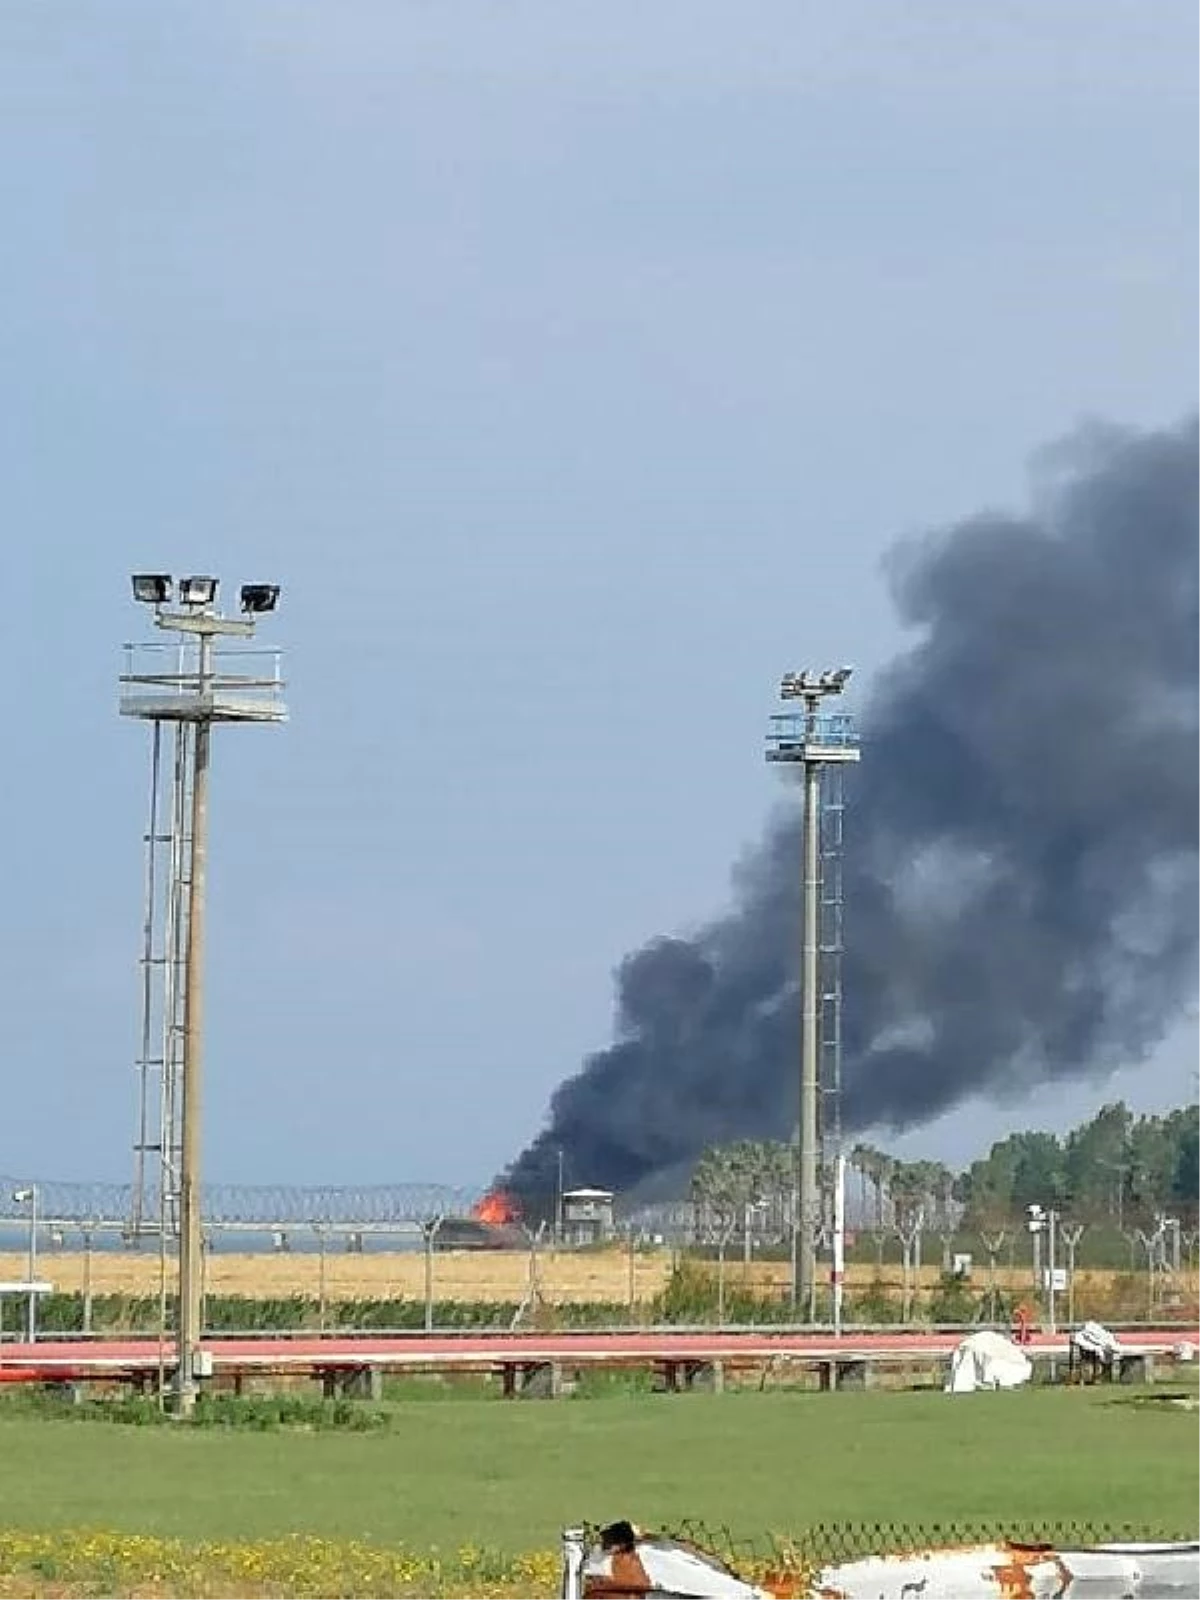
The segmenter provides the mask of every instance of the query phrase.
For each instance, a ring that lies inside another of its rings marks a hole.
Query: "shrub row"
[[[763,1294],[742,1283],[737,1265],[727,1266],[723,1293],[718,1284],[718,1267],[710,1261],[681,1257],[662,1292],[636,1307],[610,1302],[539,1304],[521,1316],[518,1324],[547,1330],[614,1326],[628,1323],[699,1324],[716,1322],[720,1308],[727,1324],[779,1324],[806,1319],[807,1307],[797,1313],[786,1293]],[[259,1298],[209,1295],[206,1300],[205,1325],[214,1332],[339,1329],[420,1330],[425,1324],[425,1304],[415,1299],[369,1298],[331,1302],[322,1311],[315,1297],[301,1295]],[[978,1277],[967,1281],[946,1274],[935,1288],[910,1295],[909,1320],[939,1323],[1011,1322],[1018,1304],[1030,1302],[1032,1294],[992,1288]],[[1116,1275],[1101,1286],[1081,1281],[1075,1304],[1076,1317],[1122,1322],[1146,1318],[1149,1310],[1145,1274]],[[93,1297],[90,1329],[106,1333],[155,1332],[159,1321],[159,1298],[114,1294]],[[440,1301],[433,1306],[433,1324],[440,1330],[508,1329],[518,1322],[519,1306],[514,1302]],[[867,1286],[846,1291],[843,1312],[846,1322],[892,1324],[901,1321],[905,1305],[895,1281],[879,1278]],[[78,1332],[84,1328],[84,1301],[79,1294],[58,1293],[46,1297],[38,1310],[42,1334]],[[1156,1306],[1155,1315],[1187,1319],[1194,1305]],[[815,1312],[819,1321],[830,1319],[828,1287],[821,1284]],[[1068,1302],[1065,1294],[1059,1300],[1059,1318],[1066,1319]],[[167,1297],[168,1324],[173,1311],[173,1296]]]

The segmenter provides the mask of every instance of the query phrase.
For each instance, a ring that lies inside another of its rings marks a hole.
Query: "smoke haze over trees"
[[[844,1124],[847,1131],[911,1129],[973,1096],[1008,1099],[1041,1082],[1100,1075],[1145,1060],[1194,996],[1197,946],[1197,425],[1192,419],[1175,429],[1141,434],[1093,427],[1038,460],[1033,508],[1025,515],[982,514],[895,550],[887,562],[896,611],[914,639],[856,704],[864,761],[847,776]],[[505,1184],[524,1197],[553,1193],[560,1148],[572,1177],[623,1189],[691,1163],[705,1147],[740,1138],[790,1138],[798,1100],[799,802],[770,825],[761,844],[733,874],[733,907],[689,938],[658,937],[625,958],[618,969],[615,1041],[555,1090],[545,1128],[504,1174]]]

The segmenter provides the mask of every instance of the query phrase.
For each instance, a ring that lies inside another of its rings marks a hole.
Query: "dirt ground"
[[[424,1298],[423,1254],[363,1254],[329,1251],[323,1265],[319,1253],[237,1254],[216,1250],[206,1260],[206,1292],[255,1298],[320,1297],[322,1284],[328,1301]],[[668,1249],[630,1254],[622,1249],[602,1252],[540,1251],[537,1259],[540,1296],[549,1303],[641,1303],[662,1291],[674,1260]],[[447,1251],[434,1254],[433,1293],[441,1301],[519,1303],[530,1287],[530,1258],[525,1251]],[[159,1287],[158,1253],[148,1252],[94,1252],[89,1260],[81,1253],[46,1251],[39,1260],[39,1274],[61,1292],[83,1292],[88,1275],[92,1294],[154,1295]],[[747,1269],[740,1260],[726,1266],[729,1289],[750,1285],[759,1293],[784,1292],[790,1279],[787,1262],[754,1263]],[[1107,1293],[1118,1273],[1090,1271],[1077,1273],[1076,1290],[1081,1303]],[[1027,1293],[1031,1288],[1029,1270],[997,1269],[997,1286],[1005,1292]],[[28,1268],[24,1254],[0,1254],[0,1279],[22,1281]],[[877,1275],[873,1263],[848,1266],[847,1285],[852,1292],[870,1287]],[[937,1287],[941,1268],[936,1264],[922,1268],[921,1290]],[[900,1268],[890,1264],[883,1269],[883,1285],[899,1294]],[[987,1268],[974,1272],[970,1286],[977,1295],[988,1289]],[[174,1283],[174,1261],[168,1261],[168,1284]],[[1195,1298],[1194,1274],[1188,1297]]]
[[[424,1299],[425,1266],[423,1253],[363,1254],[329,1251],[323,1265],[319,1253],[239,1254],[211,1251],[205,1261],[205,1287],[208,1294],[244,1296],[262,1299],[296,1296],[320,1297],[322,1286],[329,1302],[359,1299]],[[599,1253],[555,1252],[538,1252],[538,1279],[542,1298],[555,1302],[629,1303],[647,1300],[660,1291],[671,1269],[670,1252],[636,1253],[632,1262],[625,1251]],[[436,1251],[433,1262],[434,1296],[441,1301],[520,1302],[530,1289],[530,1257],[525,1251]],[[142,1252],[93,1252],[89,1264],[82,1253],[54,1252],[40,1256],[38,1274],[60,1292],[81,1293],[89,1270],[91,1294],[153,1295],[158,1292],[160,1273],[159,1255],[153,1249]],[[10,1281],[23,1280],[28,1268],[24,1254],[0,1255],[0,1277]],[[174,1282],[175,1262],[167,1261],[168,1283]]]

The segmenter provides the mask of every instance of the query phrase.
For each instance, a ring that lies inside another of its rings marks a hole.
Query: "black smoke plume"
[[[916,641],[876,678],[859,716],[864,761],[848,778],[843,1122],[847,1130],[913,1128],[971,1096],[1009,1100],[1050,1080],[1097,1075],[1144,1060],[1194,994],[1197,962],[1197,425],[1141,435],[1093,428],[1040,459],[1034,510],[1024,517],[983,514],[894,552],[887,562],[896,610]],[[569,1179],[624,1189],[693,1160],[706,1145],[741,1137],[790,1137],[796,1119],[798,1042],[799,806],[780,817],[734,876],[734,907],[689,938],[659,937],[625,959],[618,970],[616,1040],[553,1093],[547,1125],[501,1180],[526,1199],[553,1193],[560,1149]]]

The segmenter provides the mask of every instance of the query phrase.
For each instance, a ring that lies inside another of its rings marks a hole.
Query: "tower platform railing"
[[[212,673],[201,683],[199,639],[182,643],[148,642],[125,645],[118,706],[122,715],[148,720],[280,723],[287,720],[281,649],[217,644],[212,650]]]
[[[807,760],[857,762],[860,758],[860,743],[851,715],[823,713],[811,718],[803,713],[784,712],[772,715],[766,739],[766,760],[778,762],[803,762]]]

